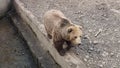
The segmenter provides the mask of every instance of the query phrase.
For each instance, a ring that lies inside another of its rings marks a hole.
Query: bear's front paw
[[[66,55],[65,54],[65,50],[62,50],[58,53],[62,56]]]
[[[49,34],[47,35],[49,39],[52,39],[52,36]]]

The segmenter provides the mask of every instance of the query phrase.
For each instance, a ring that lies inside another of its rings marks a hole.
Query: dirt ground
[[[0,68],[37,68],[37,66],[34,61],[32,57],[28,47],[27,46],[27,45],[20,36],[20,35],[11,23],[12,23],[10,19],[8,18],[4,18],[0,20]]]
[[[75,49],[76,51],[74,52],[78,53],[78,55],[84,62],[88,68],[120,68],[120,0],[21,0],[25,5],[25,7],[33,13],[38,19],[41,23],[43,21],[42,18],[44,13],[49,10],[52,9],[58,9],[62,11],[65,15],[73,21],[73,23],[75,23],[83,26],[84,36],[82,40],[82,45],[76,49]]]

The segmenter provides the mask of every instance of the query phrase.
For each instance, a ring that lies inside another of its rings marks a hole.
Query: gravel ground
[[[43,0],[21,0],[25,5],[25,7],[33,13],[38,19],[41,23],[43,21],[42,18],[44,13],[49,10],[52,9],[58,9],[62,11],[65,15],[73,21],[73,23],[75,23],[83,26],[84,36],[82,40],[83,43],[82,44],[79,48],[78,46],[75,52],[78,53],[78,57],[80,57],[84,62],[88,68],[120,68],[120,31],[120,1],[118,0]]]
[[[10,23],[12,23],[10,19],[8,18],[2,18],[4,19],[0,20],[0,68],[37,68],[37,66],[33,60],[33,59],[30,52],[29,51],[29,50],[26,43],[25,43],[16,30],[16,28],[14,28],[14,26]]]

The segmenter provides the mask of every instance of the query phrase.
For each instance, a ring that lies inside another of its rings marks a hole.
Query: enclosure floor
[[[70,19],[73,23],[83,26],[83,29],[84,37],[88,37],[83,39],[82,40],[82,45],[76,49],[75,49],[78,54],[78,57],[86,64],[87,68],[120,68],[120,0],[43,0],[20,0],[24,5],[24,7],[28,10],[38,19],[40,23],[43,23],[43,16],[45,12],[51,9],[56,9],[60,10],[64,13],[66,17]]]

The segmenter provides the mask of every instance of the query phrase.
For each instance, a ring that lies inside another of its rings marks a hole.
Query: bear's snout
[[[80,46],[82,44],[80,43],[77,45]]]

